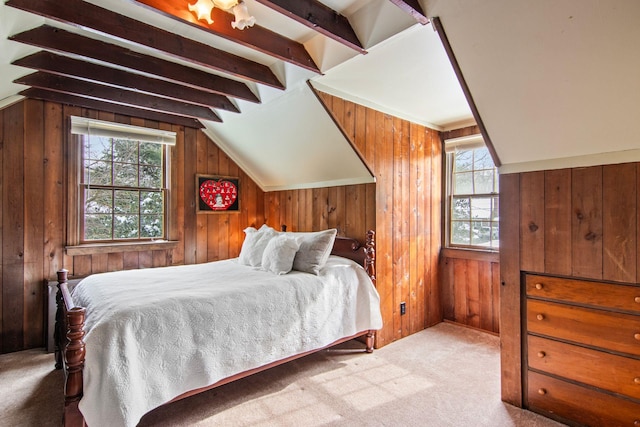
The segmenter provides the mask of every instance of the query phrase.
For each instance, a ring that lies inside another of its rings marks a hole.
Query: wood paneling
[[[501,307],[502,391],[503,399],[517,405],[522,405],[520,337],[521,329],[520,304],[521,300],[520,273],[525,270],[546,274],[631,283],[638,283],[640,213],[638,209],[638,163],[620,164],[505,175],[501,176],[501,224],[501,250],[500,259],[502,280]],[[542,261],[529,252],[539,250],[544,247],[544,257]],[[535,239],[528,235],[531,222],[536,223]],[[542,211],[544,215],[543,221],[538,221]]]
[[[497,304],[499,293],[499,263],[490,259],[471,259],[462,251],[448,251],[446,256],[442,256],[441,260],[442,282],[442,303],[444,319],[461,324],[494,333],[499,333],[499,308]]]
[[[242,229],[249,225],[261,225],[264,217],[264,194],[252,180],[222,153],[200,130],[37,100],[25,100],[0,111],[0,161],[2,168],[0,175],[0,197],[2,201],[0,212],[0,258],[2,262],[0,277],[0,335],[0,352],[10,352],[44,345],[44,281],[55,277],[55,271],[65,267],[76,276],[108,271],[210,261],[221,257],[238,256],[242,240]],[[64,245],[78,243],[68,241],[67,228],[76,226],[77,222],[67,206],[68,176],[77,170],[71,166],[75,150],[68,150],[68,122],[71,114],[128,124],[177,131],[177,145],[171,149],[170,238],[179,242],[173,249],[107,253],[101,252],[72,256],[65,254]],[[197,174],[232,174],[241,178],[241,213],[225,214],[195,214],[195,178]]]
[[[520,319],[521,313],[520,290],[520,240],[519,236],[520,202],[520,174],[500,175],[500,272],[501,276],[500,287],[501,378],[501,394],[502,400],[517,406],[522,406],[521,349],[521,326]]]
[[[319,97],[341,127],[376,178],[376,184],[275,192],[265,194],[265,208],[267,223],[275,228],[285,223],[291,231],[317,230],[329,227],[337,227],[340,233],[352,235],[364,240],[366,229],[376,229],[377,258],[377,287],[381,297],[383,328],[377,335],[376,347],[380,347],[393,341],[423,329],[442,320],[440,299],[438,257],[440,248],[441,200],[441,144],[438,132],[320,92]],[[406,302],[406,315],[400,315],[400,302]]]

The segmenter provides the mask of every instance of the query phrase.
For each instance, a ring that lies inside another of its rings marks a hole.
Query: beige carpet
[[[499,368],[499,340],[495,336],[447,323],[443,323],[368,354],[351,351],[360,343],[348,343],[340,348],[321,352],[219,388],[160,408],[146,415],[140,426],[403,426],[485,426],[489,427],[510,426],[556,427],[560,424],[530,412],[515,408],[500,401]],[[32,350],[0,356],[0,426],[57,426],[61,416],[62,373],[53,370],[53,355]]]

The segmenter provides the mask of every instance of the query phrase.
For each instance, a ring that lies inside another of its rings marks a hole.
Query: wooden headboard
[[[346,237],[336,236],[331,254],[354,260],[364,267],[375,286],[376,281],[375,274],[375,230],[367,230],[366,241],[364,247],[357,239]],[[287,225],[281,224],[281,232],[287,232]]]
[[[357,262],[364,267],[371,279],[375,282],[375,233],[372,229],[367,232],[367,238],[364,246],[356,239],[346,237],[336,236],[333,248],[331,254],[351,259]]]

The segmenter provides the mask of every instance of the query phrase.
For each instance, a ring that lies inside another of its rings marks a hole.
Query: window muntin
[[[145,142],[132,138],[112,137],[87,134],[82,134],[81,163],[79,208],[81,213],[80,224],[80,243],[166,239],[166,208],[167,194],[166,163],[167,145]]]
[[[463,147],[448,150],[447,158],[449,175],[448,186],[448,246],[457,247],[467,247],[481,249],[499,249],[499,222],[498,173],[487,147],[475,147],[467,148]]]

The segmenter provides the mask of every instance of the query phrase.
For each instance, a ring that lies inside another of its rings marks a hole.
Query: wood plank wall
[[[443,314],[443,319],[475,328],[498,334],[500,330],[499,325],[499,285],[500,277],[499,254],[465,250],[454,250],[445,248],[442,252],[440,261]],[[440,133],[443,142],[448,139],[480,134],[478,125],[474,125]]]
[[[360,230],[371,227],[375,218],[377,249],[377,287],[380,294],[383,316],[383,329],[378,333],[376,346],[381,347],[393,341],[419,331],[442,320],[438,265],[441,231],[441,176],[442,152],[438,131],[320,92],[319,97],[356,150],[376,177],[375,198],[370,194],[374,188],[370,186],[358,186],[333,189],[307,190],[287,194],[267,195],[279,199],[280,209],[293,212],[295,207],[307,202],[310,194],[318,194],[320,211],[308,210],[298,212],[298,223],[320,227],[334,223],[348,229],[358,222],[365,224]],[[334,207],[333,200],[342,200],[342,191],[349,203],[355,203],[361,213],[355,214],[346,209],[342,219],[339,213],[328,213]],[[400,315],[400,302],[406,302],[406,315]]]
[[[521,320],[520,305],[522,298],[519,274],[524,271],[571,277],[630,283],[638,283],[640,279],[640,212],[638,208],[640,197],[640,162],[579,168],[552,170],[504,175],[500,177],[501,201],[500,209],[502,290],[501,299],[502,400],[522,406],[521,362],[521,345],[520,334]]]
[[[500,332],[499,323],[499,297],[500,267],[497,253],[489,254],[460,250],[443,250],[441,256],[441,272],[442,294],[443,318],[446,320],[497,334]]]
[[[264,218],[264,193],[248,176],[199,130],[36,100],[25,100],[0,111],[0,161],[2,168],[0,175],[0,197],[2,204],[0,211],[0,333],[0,353],[44,346],[44,279],[53,278],[58,269],[65,268],[77,276],[112,270],[162,266],[173,264],[191,264],[237,256],[243,239],[242,231],[246,226],[263,224]],[[177,145],[172,149],[170,209],[171,239],[179,241],[175,249],[66,256],[64,252],[67,219],[65,149],[70,115],[80,116],[169,130],[177,132]],[[230,214],[195,214],[195,177],[197,173],[236,176],[240,178],[241,212]]]
[[[357,238],[363,245],[366,240],[366,232],[371,229],[375,230],[375,183],[367,184],[269,192],[265,193],[265,222],[278,230],[285,224],[288,231],[314,231],[333,228],[338,229],[338,235]]]

